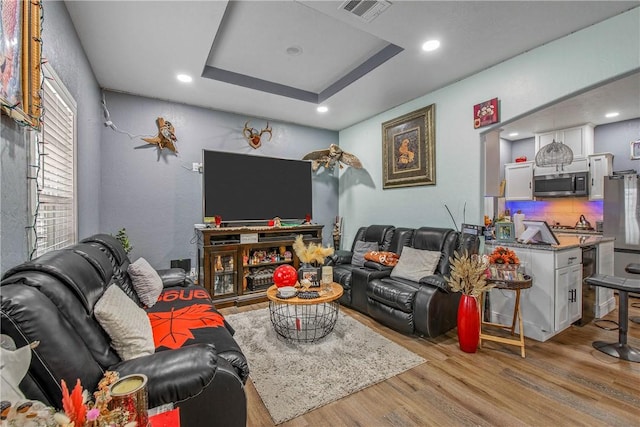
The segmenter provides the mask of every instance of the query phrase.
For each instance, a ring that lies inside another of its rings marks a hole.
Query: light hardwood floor
[[[514,426],[560,426],[573,425],[596,426],[640,426],[640,363],[625,362],[608,356],[592,348],[593,340],[617,341],[619,332],[600,329],[592,323],[582,327],[573,326],[544,343],[526,339],[526,359],[521,359],[518,347],[488,342],[474,354],[463,353],[459,348],[455,329],[436,339],[428,339],[400,334],[353,310],[341,307],[343,311],[388,338],[425,358],[427,362],[390,379],[372,386],[280,425],[284,427],[311,426]],[[246,387],[248,402],[248,426],[274,426],[273,422],[249,378]],[[640,325],[629,322],[629,344],[640,349]],[[223,315],[266,307],[266,303],[221,309]],[[630,298],[630,316],[640,316],[640,298]],[[616,310],[604,318],[618,320]]]

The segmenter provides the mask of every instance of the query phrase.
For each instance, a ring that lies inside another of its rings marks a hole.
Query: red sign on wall
[[[498,98],[495,98],[488,101],[483,102],[479,104],[474,105],[474,129],[489,125],[495,123],[499,122],[498,103]]]

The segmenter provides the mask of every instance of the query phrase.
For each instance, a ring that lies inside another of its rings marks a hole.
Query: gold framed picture
[[[0,82],[0,101],[2,105],[2,112],[19,121],[25,122],[35,128],[39,127],[39,120],[41,113],[40,89],[41,79],[41,2],[36,0],[3,0],[3,6],[11,4],[16,7],[3,7],[3,15],[0,34],[0,66],[4,70]]]
[[[383,189],[412,186],[431,185],[436,185],[435,154],[435,103],[387,122],[382,123],[383,155]]]

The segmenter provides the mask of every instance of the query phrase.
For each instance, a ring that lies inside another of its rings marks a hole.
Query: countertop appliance
[[[631,274],[626,272],[625,268],[629,263],[636,262],[640,259],[640,176],[636,173],[625,173],[606,177],[604,183],[603,223],[603,237],[615,237],[614,246],[614,275],[619,277],[634,278]]]
[[[576,172],[574,173],[568,173],[553,175],[546,175],[534,176],[534,184],[533,193],[535,197],[567,197],[588,196],[588,172]]]

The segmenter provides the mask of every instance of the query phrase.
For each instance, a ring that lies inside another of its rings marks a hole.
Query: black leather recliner
[[[456,250],[466,249],[471,253],[477,253],[479,246],[479,240],[473,236],[464,235],[451,229],[426,227],[421,227],[414,231],[409,246],[416,249],[434,251],[440,251],[442,255],[433,275],[421,278],[419,282],[390,276],[375,279],[368,282],[366,290],[368,315],[380,322],[403,333],[423,335],[429,337],[436,337],[455,327],[457,320],[457,311],[460,294],[449,291],[446,279],[450,272],[449,258],[453,256]]]
[[[7,272],[0,283],[1,332],[12,337],[18,348],[36,340],[41,344],[33,350],[34,354],[29,370],[20,387],[27,398],[41,401],[57,408],[61,408],[61,379],[72,385],[79,379],[86,390],[93,391],[106,370],[115,370],[122,376],[134,373],[142,373],[148,376],[148,398],[150,407],[172,403],[180,409],[181,426],[245,426],[247,417],[244,384],[238,369],[228,360],[220,355],[215,342],[202,342],[129,360],[122,361],[110,345],[110,338],[93,316],[93,308],[107,287],[115,283],[112,263],[104,251],[95,246],[82,243],[65,249],[50,252],[34,260],[15,267]],[[240,357],[241,353],[235,352],[233,357]],[[164,286],[171,286],[171,279]]]
[[[363,267],[356,266],[351,263],[354,249],[357,241],[377,242],[380,251],[388,251],[396,228],[390,225],[372,225],[367,227],[362,227],[357,231],[352,244],[351,251],[342,250],[338,250],[326,260],[326,265],[333,265],[333,280],[341,285],[345,291],[339,301],[340,303],[348,306],[352,306],[352,295],[351,291],[352,285],[352,274],[354,270],[362,269]]]

